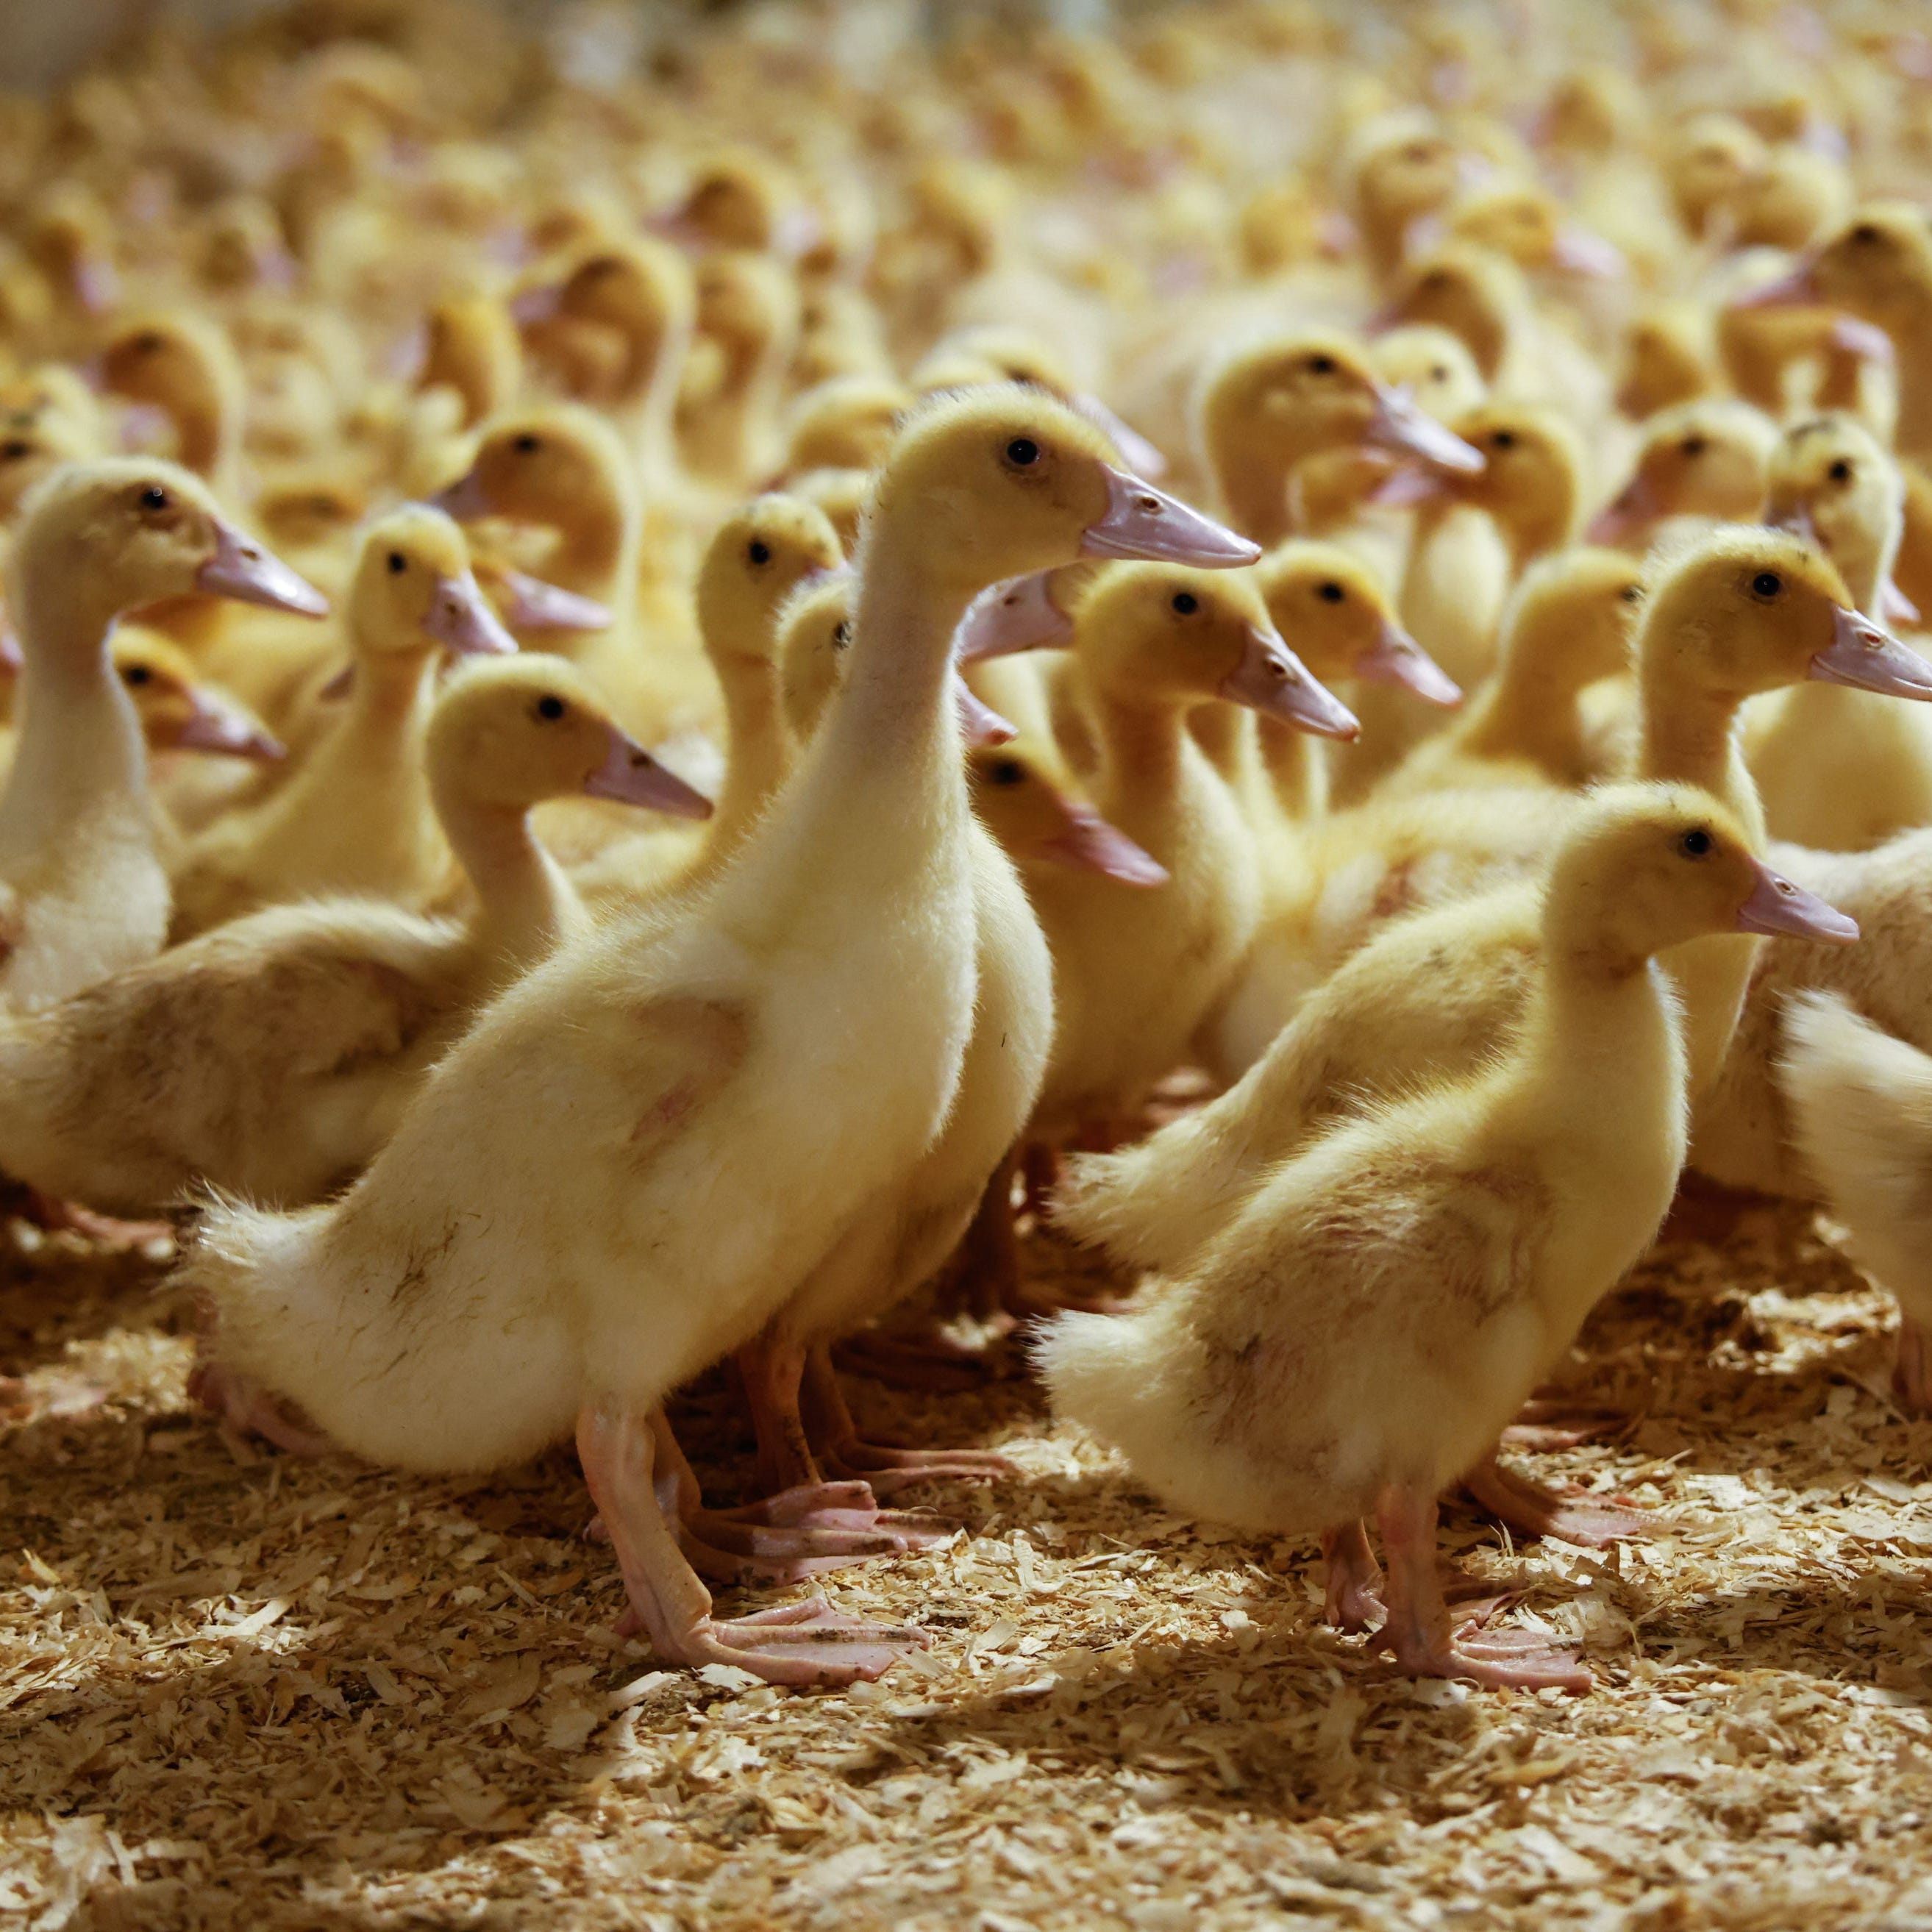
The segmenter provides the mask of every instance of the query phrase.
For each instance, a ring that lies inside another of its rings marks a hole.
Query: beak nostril
[[[1157,515],[1162,513],[1164,506],[1160,500],[1150,496],[1144,496],[1139,500],[1138,506],[1142,511],[1151,515]]]

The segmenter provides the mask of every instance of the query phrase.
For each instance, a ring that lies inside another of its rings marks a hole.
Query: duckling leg
[[[1501,1633],[1493,1636],[1477,1636],[1472,1624],[1453,1628],[1436,1562],[1436,1499],[1424,1486],[1391,1484],[1377,1498],[1377,1514],[1388,1562],[1388,1616],[1378,1646],[1391,1649],[1399,1668],[1413,1675],[1466,1678],[1492,1688],[1557,1688],[1580,1693],[1592,1688],[1592,1675],[1573,1655],[1544,1646],[1528,1633]]]
[[[1356,1518],[1345,1526],[1323,1532],[1321,1541],[1326,1566],[1325,1622],[1348,1634],[1359,1634],[1387,1612],[1382,1595],[1383,1576],[1361,1520]]]
[[[1526,1534],[1552,1537],[1586,1546],[1599,1546],[1620,1540],[1645,1538],[1656,1534],[1660,1522],[1656,1514],[1636,1507],[1588,1498],[1568,1498],[1502,1467],[1493,1454],[1462,1477],[1462,1486],[1480,1506],[1513,1529]]]
[[[610,1533],[631,1606],[617,1627],[621,1635],[646,1630],[660,1657],[685,1665],[729,1663],[777,1684],[837,1686],[882,1675],[902,1655],[926,1643],[922,1634],[911,1628],[868,1624],[846,1619],[817,1597],[731,1622],[715,1619],[710,1593],[686,1559],[661,1510],[654,1478],[656,1444],[655,1415],[615,1398],[586,1404],[578,1418],[577,1444],[587,1486]]]
[[[213,1414],[222,1424],[242,1435],[254,1434],[290,1454],[312,1457],[331,1453],[334,1446],[325,1435],[302,1424],[270,1391],[206,1354],[197,1360],[189,1376],[187,1391],[191,1401]]]
[[[1932,1412],[1932,1346],[1927,1333],[1909,1313],[1901,1316],[1896,1358],[1892,1380],[1893,1394],[1900,1408],[1909,1415],[1922,1416]]]
[[[821,1343],[811,1348],[806,1366],[806,1394],[811,1407],[812,1430],[824,1468],[836,1473],[864,1477],[880,1495],[922,1481],[948,1478],[991,1480],[1020,1474],[1011,1461],[992,1452],[966,1450],[921,1450],[861,1439],[842,1391],[829,1348]]]

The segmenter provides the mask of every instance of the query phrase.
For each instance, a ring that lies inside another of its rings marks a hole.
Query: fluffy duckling
[[[101,380],[110,393],[164,412],[173,429],[176,460],[210,484],[224,500],[237,501],[242,494],[240,467],[248,396],[246,378],[226,333],[218,322],[186,310],[158,310],[134,317],[111,334],[100,354]]]
[[[876,470],[885,459],[902,417],[915,400],[910,389],[890,378],[872,374],[851,374],[825,380],[804,392],[794,406],[782,468],[785,477],[821,470]]]
[[[317,614],[327,608],[308,584],[222,519],[205,484],[178,466],[154,460],[110,460],[58,470],[28,500],[9,563],[9,608],[23,656],[18,745],[0,804],[0,919],[6,950],[0,966],[0,1004],[20,1011],[61,999],[158,951],[166,934],[172,896],[156,843],[138,715],[113,666],[110,639],[118,616],[170,597],[198,592]]]
[[[98,443],[56,412],[8,407],[0,412],[0,526],[12,523],[32,488],[64,464],[84,460],[100,453]]]
[[[686,473],[734,493],[753,487],[776,466],[782,433],[778,414],[800,333],[800,302],[796,279],[784,264],[764,254],[736,250],[707,257],[697,268],[697,340],[715,351],[707,380],[697,393],[688,380],[676,411],[679,448]]]
[[[200,1184],[286,1207],[316,1201],[346,1183],[379,1148],[424,1072],[484,1001],[564,941],[587,932],[590,921],[566,879],[532,834],[529,814],[539,800],[575,791],[687,817],[703,815],[706,803],[624,734],[578,673],[539,655],[476,666],[453,677],[439,697],[427,737],[426,761],[439,818],[475,894],[476,909],[465,921],[424,919],[375,899],[333,898],[256,913],[109,979],[58,1006],[16,1018],[0,1035],[10,1110],[0,1117],[0,1160],[19,1159],[8,1170],[53,1196],[127,1214],[168,1212]]]
[[[1209,374],[1201,393],[1197,415],[1201,451],[1231,523],[1258,542],[1270,546],[1292,533],[1292,484],[1299,466],[1308,459],[1336,451],[1366,449],[1462,472],[1478,469],[1481,458],[1406,395],[1380,381],[1361,350],[1343,336],[1317,333],[1279,338],[1236,352]]]
[[[346,705],[298,772],[254,811],[226,814],[196,838],[175,881],[176,936],[188,937],[264,904],[327,892],[364,892],[411,906],[426,903],[446,876],[449,854],[435,823],[422,751],[434,697],[434,674],[442,652],[511,654],[517,647],[476,585],[462,531],[445,514],[424,506],[409,506],[380,520],[368,533],[346,609],[354,670]]]
[[[1816,682],[1768,698],[1747,727],[1748,754],[1772,837],[1825,850],[1864,850],[1910,827],[1932,822],[1932,715],[1841,686]],[[1903,526],[1903,484],[1896,466],[1871,435],[1849,416],[1814,418],[1788,430],[1772,458],[1767,518],[1817,543],[1838,567],[1857,606],[1886,621],[1903,608],[1892,577]]]
[[[467,430],[514,406],[523,380],[522,349],[516,323],[505,302],[494,295],[475,292],[447,297],[432,308],[425,320],[423,353],[414,382],[420,394],[446,389],[457,403],[456,428]]]
[[[1675,406],[1713,394],[1723,382],[1708,311],[1702,303],[1678,298],[1654,302],[1632,317],[1623,331],[1615,403],[1622,416],[1640,423]]]
[[[1587,1688],[1589,1675],[1567,1655],[1454,1630],[1438,1574],[1434,1529],[1438,1492],[1485,1454],[1603,1295],[1648,1247],[1670,1204],[1684,1159],[1686,1066],[1678,1005],[1655,956],[1703,935],[1742,930],[1849,939],[1856,928],[1755,859],[1750,835],[1714,798],[1686,788],[1620,788],[1592,800],[1559,844],[1538,905],[1541,958],[1515,1038],[1491,1064],[1340,1124],[1265,1180],[1231,1223],[1145,1310],[1120,1318],[1066,1315],[1045,1334],[1038,1354],[1057,1406],[1126,1454],[1137,1477],[1179,1507],[1278,1533],[1320,1530],[1329,1567],[1329,1614],[1348,1628],[1386,1604],[1382,1638],[1402,1670],[1503,1685]],[[1384,1588],[1361,1525],[1376,1516],[1390,1568]]]
[[[1505,614],[1498,670],[1471,706],[1442,732],[1418,746],[1378,787],[1378,796],[1394,796],[1430,790],[1548,783],[1575,789],[1600,774],[1580,703],[1586,687],[1629,670],[1644,580],[1642,566],[1624,553],[1576,546],[1532,566]]]
[[[1249,548],[1109,464],[1100,434],[1046,398],[1000,388],[941,403],[909,424],[884,473],[866,545],[849,674],[806,758],[752,836],[673,921],[646,909],[526,975],[441,1061],[359,1184],[338,1203],[291,1217],[212,1210],[185,1277],[214,1299],[225,1360],[302,1405],[333,1440],[360,1454],[422,1469],[500,1467],[576,1429],[586,1479],[615,1548],[634,1616],[668,1660],[734,1663],[777,1682],[843,1682],[886,1669],[912,1634],[850,1624],[820,1602],[722,1623],[664,1517],[654,1486],[664,1394],[761,1328],[870,1203],[894,1199],[952,1118],[985,988],[976,879],[992,846],[974,835],[951,700],[952,634],[985,584],[1094,550],[1247,560]],[[1050,993],[1046,954],[1035,935],[1019,1012],[1035,1068],[1043,1063]],[[1030,1100],[1028,1069],[1013,1068],[1017,1108],[986,1158],[989,1172]],[[1016,936],[1030,929],[1016,880],[1004,872]],[[411,1312],[398,1328],[392,1288],[406,1275]],[[873,1072],[863,1082],[844,1077],[856,1054]],[[364,1302],[388,1318],[344,1322]],[[962,1190],[969,1216],[986,1174]]]
[[[1761,514],[1767,483],[1768,466],[1778,436],[1775,423],[1753,406],[1724,398],[1698,398],[1663,411],[1643,424],[1639,451],[1628,479],[1588,526],[1591,542],[1642,549],[1660,525],[1670,518],[1689,518],[1721,522],[1755,522]]]

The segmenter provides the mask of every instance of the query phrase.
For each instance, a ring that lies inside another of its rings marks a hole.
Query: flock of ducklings
[[[214,42],[142,38],[46,101],[0,103],[0,493],[11,709],[0,828],[0,1166],[42,1212],[93,1229],[187,1210],[182,1275],[206,1312],[192,1393],[228,1426],[418,1472],[494,1470],[574,1436],[636,1629],[665,1658],[808,1685],[877,1676],[922,1637],[807,1600],[722,1619],[703,1580],[778,1585],[943,1539],[943,1520],[880,1503],[920,1481],[1016,1475],[986,1452],[866,1440],[832,1354],[935,1384],[964,1372],[959,1329],[874,1324],[932,1283],[991,1334],[1022,1320],[1052,1396],[1180,1508],[1324,1544],[1329,1615],[1416,1672],[1581,1690],[1590,1678],[1436,1563],[1437,1498],[1456,1481],[1514,1526],[1592,1542],[1644,1533],[1634,1507],[1541,1489],[1497,1461],[1498,1443],[1588,1425],[1539,1394],[1591,1309],[1651,1245],[1683,1173],[1829,1204],[1904,1309],[1898,1400],[1932,1401],[1932,664],[1904,641],[1931,602],[1932,237],[1932,46],[1906,5],[1630,4],[1382,16],[1228,0],[1073,33],[778,4],[629,45],[622,14],[584,15],[545,46],[447,0],[316,0]],[[758,1497],[708,1507],[674,1436],[666,1397],[729,1358],[760,1446]],[[1015,1222],[1029,1211],[1140,1279],[1126,1303],[1048,1306],[1019,1282]],[[1171,1076],[1192,1067],[1220,1097],[1182,1107]]]

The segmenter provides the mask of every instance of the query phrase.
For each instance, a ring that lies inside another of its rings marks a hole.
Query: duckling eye
[[[1434,365],[1429,372],[1431,380],[1438,382],[1445,382],[1449,380],[1450,372],[1446,365]]]
[[[1310,373],[1318,376],[1326,376],[1334,374],[1336,367],[1334,357],[1325,354],[1318,354],[1311,358],[1306,365]]]
[[[1775,572],[1766,571],[1758,573],[1754,577],[1750,587],[1754,595],[1764,598],[1774,598],[1780,592],[1784,586],[1782,578]]]
[[[130,346],[134,352],[142,354],[150,354],[158,351],[163,346],[162,339],[158,333],[142,332],[132,339]]]
[[[1322,584],[1318,587],[1317,596],[1321,600],[1330,604],[1339,604],[1346,599],[1346,590],[1341,584],[1330,580]]]
[[[536,453],[541,447],[541,439],[535,434],[526,432],[518,435],[513,440],[512,448],[518,453],[527,454]]]
[[[850,640],[850,626],[848,620],[842,620],[835,626],[832,638],[832,646],[835,650],[842,651],[849,646]]]
[[[1628,604],[1635,605],[1641,603],[1642,593],[1640,585],[1632,584],[1624,586],[1618,593],[1621,600]]]
[[[1016,437],[1010,441],[1005,449],[1005,455],[1008,462],[1017,467],[1030,466],[1039,460],[1041,452],[1036,442],[1030,438]]]
[[[1850,231],[1850,239],[1856,244],[1869,244],[1876,242],[1880,238],[1879,230],[1871,224],[1860,224]]]
[[[1714,849],[1714,840],[1711,832],[1704,827],[1694,827],[1684,833],[1678,842],[1678,849],[1684,856],[1696,860],[1706,857]]]
[[[772,553],[769,545],[760,539],[753,539],[748,545],[747,553],[750,562],[755,566],[761,566],[770,562]]]
[[[538,699],[536,708],[536,716],[544,722],[554,722],[565,716],[567,707],[563,700],[553,695],[545,695]]]
[[[10,462],[22,460],[31,454],[32,445],[22,440],[11,440],[0,446],[0,459]]]
[[[1682,452],[1685,456],[1695,458],[1706,453],[1708,448],[1707,439],[1701,436],[1694,436],[1685,439],[1681,446]]]
[[[148,666],[136,664],[125,668],[122,674],[124,683],[130,686],[143,686],[152,681],[153,672]]]
[[[1495,432],[1490,439],[1492,446],[1497,448],[1509,448],[1515,446],[1519,439],[1514,432],[1505,430]]]
[[[170,508],[171,499],[166,490],[158,484],[150,484],[140,492],[137,500],[138,506],[146,512],[160,512]]]
[[[408,560],[404,554],[399,551],[392,550],[388,553],[386,560],[387,570],[392,574],[403,574],[408,568]]]
[[[1199,607],[1198,598],[1192,592],[1183,591],[1174,594],[1171,601],[1171,608],[1179,614],[1190,615],[1197,611]]]
[[[991,782],[998,786],[1008,788],[1017,785],[1024,781],[1025,776],[1024,768],[1017,761],[1010,759],[1003,759],[994,762],[987,767],[987,775]]]
[[[1849,460],[1839,459],[1831,464],[1827,473],[1830,480],[1834,482],[1843,483],[1850,481],[1853,473],[1852,466]]]

